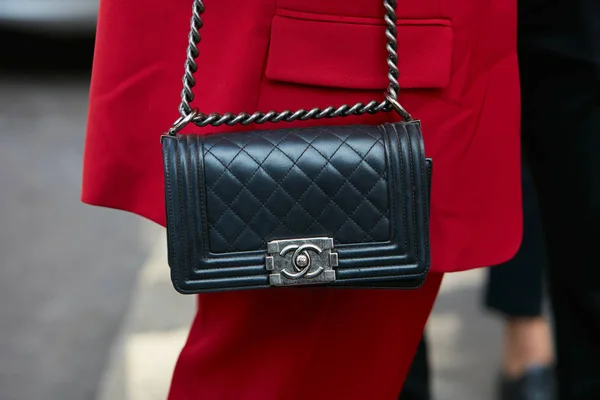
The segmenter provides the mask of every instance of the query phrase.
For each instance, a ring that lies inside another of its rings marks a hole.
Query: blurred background
[[[173,365],[185,338],[194,307],[194,299],[176,294],[169,280],[162,229],[140,218],[123,212],[91,207],[80,203],[81,162],[86,128],[87,100],[92,61],[97,0],[0,0],[0,9],[0,223],[0,400],[164,400]],[[492,399],[500,366],[501,323],[486,312],[482,305],[483,270],[447,276],[428,327],[435,393],[438,400]]]

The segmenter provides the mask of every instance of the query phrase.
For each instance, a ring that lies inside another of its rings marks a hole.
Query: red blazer
[[[515,46],[516,34],[515,1],[496,0],[400,0],[398,28],[401,102],[422,123],[428,156],[434,159],[431,214],[432,270],[448,272],[500,263],[512,256],[520,244],[521,224],[518,73]],[[195,106],[204,112],[246,112],[320,107],[380,99],[386,86],[385,43],[381,0],[207,0],[200,52]],[[82,200],[86,203],[130,211],[165,225],[162,165],[159,137],[176,119],[192,1],[136,0],[104,0],[101,5],[90,99],[89,123],[85,150]],[[307,123],[378,123],[396,116],[391,115],[354,117]],[[204,132],[241,129],[237,127],[208,128]],[[268,124],[274,129],[285,124]]]
[[[498,263],[510,257],[519,246],[521,226],[518,75],[515,51],[516,3],[510,0],[400,0],[398,30],[402,104],[422,123],[428,155],[434,158],[433,191],[431,212],[432,272],[422,289],[412,291],[303,289],[299,290],[263,290],[204,294],[199,297],[199,308],[187,342],[179,358],[171,387],[169,400],[265,400],[396,399],[439,287],[442,271],[453,271]],[[386,85],[385,45],[382,0],[206,0],[195,105],[203,112],[246,112],[319,107],[381,99]],[[192,0],[102,0],[92,81],[82,197],[87,203],[131,211],[164,225],[165,219],[160,135],[176,120]],[[398,117],[390,113],[306,123],[377,123]],[[210,126],[202,132],[217,131]]]

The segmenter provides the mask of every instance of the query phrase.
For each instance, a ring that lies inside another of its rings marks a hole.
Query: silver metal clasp
[[[333,268],[338,266],[338,254],[333,251],[333,238],[318,238],[279,240],[269,242],[267,246],[266,269],[273,272],[270,275],[270,285],[275,286],[287,286],[331,283],[337,279]]]

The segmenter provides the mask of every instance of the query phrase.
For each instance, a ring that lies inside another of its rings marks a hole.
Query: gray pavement
[[[0,400],[76,400],[93,399],[106,364],[109,349],[121,324],[138,271],[148,253],[149,241],[157,228],[131,215],[83,205],[79,201],[81,163],[87,108],[87,77],[74,80],[5,76],[0,79]]]
[[[19,78],[9,77],[0,78],[0,400],[159,400],[165,398],[173,363],[185,338],[193,310],[193,298],[177,295],[168,282],[162,230],[151,223],[122,212],[85,206],[79,202],[82,154],[87,104],[87,76],[76,79]],[[491,400],[499,357],[500,327],[498,321],[484,314],[480,305],[482,270],[448,276],[428,327],[432,348],[436,400]]]

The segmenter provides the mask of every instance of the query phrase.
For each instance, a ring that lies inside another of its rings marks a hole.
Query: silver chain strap
[[[168,131],[168,135],[175,135],[191,122],[201,127],[239,124],[246,125],[253,123],[279,122],[340,117],[355,115],[372,114],[394,110],[400,114],[405,121],[410,121],[413,117],[398,103],[399,85],[399,76],[396,31],[397,16],[396,12],[397,0],[383,0],[385,11],[384,20],[386,24],[387,49],[388,55],[387,60],[389,85],[385,94],[385,99],[380,102],[374,100],[366,104],[358,102],[352,106],[342,105],[338,107],[314,108],[308,111],[301,109],[294,112],[287,110],[279,112],[271,111],[265,113],[256,111],[252,114],[242,112],[238,114],[230,113],[219,114],[219,113],[204,114],[192,108],[190,104],[194,99],[193,87],[197,84],[194,75],[197,70],[196,60],[199,54],[198,45],[201,39],[199,31],[203,24],[201,16],[205,9],[202,0],[194,0],[189,36],[181,101],[179,108],[180,116]]]

